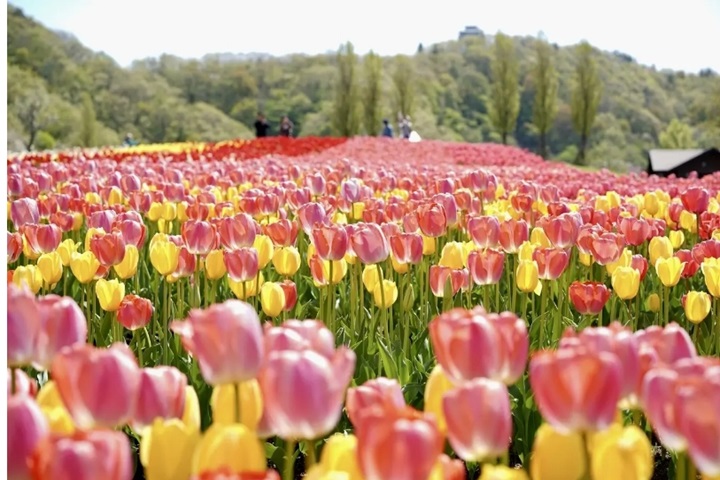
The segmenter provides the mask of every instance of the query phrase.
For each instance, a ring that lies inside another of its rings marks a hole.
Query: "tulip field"
[[[294,480],[575,480],[720,479],[720,174],[686,179],[582,170],[509,146],[368,138],[270,138],[209,144],[176,144],[12,156],[7,164],[8,366],[8,479],[93,480]]]

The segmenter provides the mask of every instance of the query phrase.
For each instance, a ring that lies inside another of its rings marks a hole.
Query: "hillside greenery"
[[[297,135],[329,135],[345,132],[376,135],[381,131],[381,117],[395,121],[399,112],[409,115],[421,137],[470,142],[503,141],[536,151],[546,150],[549,157],[619,170],[645,168],[647,149],[662,145],[705,148],[720,145],[720,76],[708,69],[696,74],[658,69],[641,65],[625,53],[590,51],[601,85],[596,114],[590,125],[585,156],[577,148],[582,144],[572,106],[578,82],[578,69],[581,47],[561,47],[533,37],[510,37],[497,48],[494,35],[480,36],[418,48],[416,55],[391,57],[355,56],[349,43],[336,54],[286,57],[211,55],[190,61],[167,55],[135,61],[131,68],[121,68],[109,56],[89,50],[71,35],[48,29],[8,4],[8,150],[85,146],[118,145],[127,132],[141,142],[160,142],[249,138],[257,110],[262,110],[275,128],[285,113],[293,120]],[[497,119],[499,91],[514,103],[509,118]],[[352,120],[352,128],[344,130],[336,120],[343,116]],[[339,90],[348,89],[357,105],[350,105]],[[504,87],[493,82],[493,73],[502,71]],[[498,50],[512,56],[507,63],[499,60]],[[518,90],[506,85],[517,77]],[[372,105],[372,111],[365,112],[362,105]],[[348,84],[350,75],[357,84]]]

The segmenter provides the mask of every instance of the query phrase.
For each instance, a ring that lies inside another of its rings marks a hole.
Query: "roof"
[[[705,152],[707,150],[699,149],[651,149],[649,151],[650,165],[653,172],[664,172],[669,171],[697,157]]]

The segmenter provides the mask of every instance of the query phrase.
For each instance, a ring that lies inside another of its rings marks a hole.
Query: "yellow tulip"
[[[344,213],[337,209],[333,215],[332,220],[333,224],[340,225],[346,225],[348,222],[347,217]]]
[[[163,207],[161,203],[156,202],[152,202],[148,211],[147,216],[149,220],[153,222],[157,222],[162,216],[163,211]]]
[[[199,405],[199,400],[197,394],[191,385],[186,386],[185,405],[182,420],[185,425],[190,428],[199,431],[201,426],[200,412]]]
[[[109,312],[113,312],[118,310],[121,302],[125,295],[125,285],[117,280],[115,279],[111,280],[99,279],[95,286],[95,292],[102,309]]]
[[[272,260],[272,264],[278,274],[289,277],[294,275],[299,270],[301,263],[300,255],[297,249],[293,246],[288,246],[286,247],[282,247],[275,250]]]
[[[539,227],[535,227],[532,231],[530,237],[530,242],[539,246],[543,248],[548,248],[552,247],[552,245],[543,229]]]
[[[344,277],[347,273],[347,262],[343,259],[337,261],[333,261],[333,267],[331,283],[336,284],[340,283]],[[324,260],[322,264],[324,278],[330,279],[330,261]],[[317,287],[321,286],[314,282]]]
[[[92,238],[96,236],[100,236],[105,235],[106,232],[101,228],[93,228],[88,229],[85,236],[84,248],[84,252],[91,251],[90,244]]]
[[[172,221],[177,217],[177,208],[175,202],[165,202],[162,206],[162,211],[161,218],[167,222]]]
[[[606,194],[607,199],[610,207],[610,209],[618,207],[622,204],[622,198],[617,192],[613,191],[608,191]]]
[[[72,239],[66,239],[58,245],[57,251],[60,256],[63,265],[67,267],[71,264],[73,254],[77,253],[80,244],[76,242]]]
[[[520,260],[515,273],[517,286],[522,292],[526,293],[535,292],[541,284],[539,280],[538,264],[534,261]]]
[[[610,203],[607,196],[605,195],[601,195],[603,196],[597,196],[595,200],[594,210],[599,210],[604,212],[608,212],[611,208]]]
[[[461,269],[464,267],[463,258],[463,245],[459,242],[448,242],[442,249],[439,265],[455,269]]]
[[[665,287],[670,287],[674,286],[679,282],[685,263],[675,256],[667,259],[660,258],[655,265],[656,272],[662,283]]]
[[[89,204],[98,204],[102,203],[102,199],[98,193],[94,192],[87,192],[85,196],[85,201]]]
[[[423,238],[423,256],[427,256],[431,255],[435,253],[437,247],[436,243],[436,239],[431,237],[427,237],[421,234]]]
[[[697,225],[696,214],[690,212],[686,210],[682,210],[680,214],[679,221],[680,227],[687,231],[691,233],[697,233]]]
[[[368,292],[373,292],[375,287],[380,281],[379,269],[379,265],[366,265],[363,270],[362,274],[362,278],[363,284]]]
[[[391,264],[393,268],[394,271],[400,274],[404,274],[408,272],[409,270],[409,264],[400,263],[395,259],[394,255],[390,255]]]
[[[261,271],[259,274],[259,283],[256,278],[245,282],[237,282],[228,276],[227,279],[228,285],[238,299],[245,300],[255,296],[264,283],[264,277]]]
[[[656,313],[660,311],[661,303],[660,296],[656,293],[652,293],[647,297],[646,302],[646,308],[648,311]]]
[[[593,259],[591,254],[587,253],[582,253],[581,251],[578,258],[580,263],[585,266],[588,267],[592,265],[593,263]]]
[[[716,298],[720,298],[720,259],[710,258],[706,258],[702,264],[701,267],[705,281],[706,288],[711,295]]]
[[[237,391],[240,395],[239,410],[235,411],[238,401],[234,383],[217,386],[213,390],[210,402],[213,418],[213,424],[218,424],[229,425],[237,423],[236,412],[240,413],[240,423],[255,432],[262,416],[263,410],[263,403],[262,396],[258,381],[255,378],[247,381],[240,383]]]
[[[530,475],[533,480],[577,480],[583,477],[587,469],[583,438],[580,433],[573,433],[565,435],[557,432],[548,424],[542,424],[535,434],[530,465]]]
[[[668,237],[672,246],[674,250],[680,249],[683,244],[685,240],[685,236],[683,230],[673,230],[668,233]]]
[[[190,428],[178,419],[164,420],[158,417],[145,432],[140,442],[140,461],[145,469],[145,479],[150,480],[165,480],[186,479],[190,477],[194,451],[200,440],[200,432]]]
[[[673,248],[669,238],[657,236],[651,239],[649,245],[649,255],[650,265],[654,266],[659,259],[662,258],[666,259],[673,256]]]
[[[712,233],[712,239],[716,240],[720,240],[720,229],[714,229]]]
[[[84,217],[82,213],[75,213],[73,216],[73,223],[72,230],[75,231],[79,231],[82,227],[84,223]]]
[[[712,299],[707,292],[691,291],[687,293],[684,304],[685,317],[691,322],[697,324],[703,321],[708,315],[711,309]]]
[[[380,308],[388,308],[396,302],[398,297],[398,289],[394,281],[390,280],[383,280],[382,285],[378,281],[375,285],[372,291],[375,304]]]
[[[523,261],[533,261],[533,254],[537,247],[538,246],[529,241],[524,241],[518,248],[517,254],[518,256],[518,260]]]
[[[272,282],[267,282],[262,285],[260,293],[261,306],[264,313],[270,317],[276,317],[282,313],[285,303],[285,296],[284,291],[278,283]]]
[[[131,278],[136,274],[139,260],[139,253],[137,247],[131,243],[126,246],[125,254],[120,264],[118,264],[113,267],[118,277],[124,280]]]
[[[27,258],[31,260],[35,260],[39,257],[40,253],[39,252],[35,252],[30,246],[29,242],[28,242],[26,237],[23,234],[23,253]]]
[[[108,197],[108,202],[107,200],[108,205],[119,205],[123,204],[124,200],[123,194],[121,190],[117,187],[113,185],[110,190]]]
[[[632,253],[629,249],[625,248],[620,256],[617,261],[611,263],[606,265],[606,269],[610,277],[618,267],[628,267],[631,265],[632,257]]]
[[[511,468],[503,465],[497,465],[485,464],[482,468],[482,473],[478,480],[529,480],[526,472],[522,469]]]
[[[169,241],[158,241],[150,247],[150,257],[151,263],[161,276],[166,276],[172,273],[177,269],[179,259],[180,247]]]
[[[310,267],[310,261],[316,254],[316,250],[315,246],[311,243],[307,245],[306,254],[306,262]]]
[[[43,254],[37,259],[37,266],[46,285],[51,286],[59,282],[63,274],[63,267],[62,260],[59,253],[56,251]]]
[[[77,280],[82,284],[86,284],[93,280],[100,266],[100,263],[92,252],[88,250],[81,254],[73,254],[70,264],[71,271]]]
[[[38,293],[43,284],[43,278],[39,268],[34,265],[28,265],[26,266],[19,266],[15,269],[12,280],[15,285],[19,286],[26,285],[34,294]]]
[[[444,435],[447,431],[447,427],[443,409],[443,397],[448,391],[452,390],[455,386],[447,376],[441,366],[438,363],[433,369],[427,380],[424,393],[424,411],[431,413],[435,416],[440,432]]]
[[[640,282],[640,273],[635,269],[631,267],[617,267],[613,273],[611,279],[611,283],[614,291],[619,298],[623,300],[627,300],[635,298],[638,293]]]
[[[63,402],[56,385],[54,381],[50,379],[39,391],[36,400],[47,420],[52,433],[63,434],[70,434],[74,432],[75,428],[73,421]]]
[[[321,455],[320,462],[308,471],[307,480],[330,480],[336,478],[341,478],[345,480],[363,480],[364,478],[360,470],[357,458],[357,438],[351,434],[348,435],[339,433],[329,437],[324,446]]]
[[[365,209],[365,205],[364,202],[354,202],[352,205],[352,218],[358,220],[363,218],[363,214]]]
[[[264,447],[252,431],[242,424],[213,424],[203,435],[194,452],[192,459],[192,473],[197,474],[204,471],[211,471],[226,468],[235,473],[258,471],[264,471],[267,467]]]
[[[207,279],[212,280],[216,280],[221,278],[225,275],[227,271],[222,250],[212,250],[207,255],[205,259],[205,274]]]
[[[274,247],[272,241],[268,236],[264,235],[256,235],[253,246],[258,252],[258,264],[260,269],[265,268],[270,262],[273,256],[274,252]]]
[[[652,447],[645,432],[634,425],[623,427],[615,423],[607,430],[597,433],[593,444],[591,464],[592,478],[598,480],[613,480],[617,479],[638,480],[646,480],[652,477],[653,469],[653,456]]]

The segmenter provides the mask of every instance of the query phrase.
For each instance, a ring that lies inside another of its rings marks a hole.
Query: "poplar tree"
[[[513,40],[508,36],[498,33],[495,37],[494,53],[491,63],[491,72],[492,82],[489,114],[492,125],[501,136],[503,144],[507,144],[507,136],[514,130],[519,112],[520,98],[518,75],[518,61],[515,54]]]
[[[411,115],[414,102],[414,69],[410,59],[406,56],[402,55],[397,57],[394,71],[392,76],[395,93],[396,107],[399,113],[406,115]]]
[[[576,163],[581,165],[585,163],[588,139],[595,120],[602,95],[602,85],[600,79],[596,60],[591,46],[586,42],[582,42],[576,49],[577,63],[575,69],[575,75],[573,83],[571,103],[571,113],[573,126],[580,138]]]
[[[352,43],[348,42],[340,48],[336,56],[338,70],[338,74],[335,87],[335,97],[333,107],[333,119],[332,117],[333,128],[336,134],[343,137],[350,137],[358,134],[360,125],[358,80],[356,75],[357,59]]]
[[[381,93],[382,61],[380,56],[371,51],[365,58],[363,63],[364,75],[364,82],[362,94],[363,108],[363,121],[366,134],[375,136],[380,128],[381,116],[380,107]]]
[[[536,57],[532,72],[532,76],[535,88],[535,94],[533,106],[533,123],[539,135],[539,153],[544,158],[548,157],[547,144],[547,135],[552,127],[557,111],[558,76],[554,64],[552,53],[552,48],[546,41],[538,40],[535,45]]]

